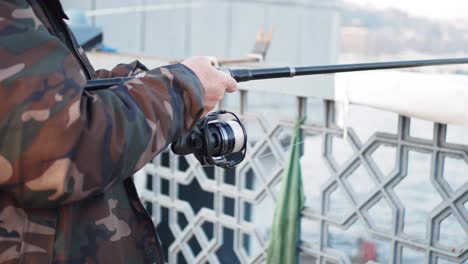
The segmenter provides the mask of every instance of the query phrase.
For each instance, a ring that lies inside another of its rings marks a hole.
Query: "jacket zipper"
[[[69,28],[62,19],[62,27],[64,27],[65,28],[67,33],[66,36],[71,42],[72,45],[74,49],[75,53],[79,59],[79,60],[86,71],[88,80],[93,79],[93,75],[87,64],[79,52],[78,46],[75,39],[71,35],[70,29]]]
[[[44,13],[45,13],[53,28],[56,34],[61,33],[65,35],[66,40],[73,48],[73,50],[80,63],[85,70],[86,72],[87,78],[88,80],[93,79],[93,75],[87,64],[82,57],[79,52],[78,46],[76,42],[72,36],[70,30],[62,18],[58,18],[50,13],[50,11],[46,5],[43,1],[38,1],[40,4]],[[61,28],[60,30],[57,26],[58,23]]]

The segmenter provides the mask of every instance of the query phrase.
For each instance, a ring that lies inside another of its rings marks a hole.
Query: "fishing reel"
[[[234,113],[228,111],[222,110],[210,114],[204,118],[200,119],[192,130],[176,141],[172,143],[171,148],[173,152],[178,155],[184,155],[194,154],[195,156],[202,165],[213,165],[224,168],[231,168],[242,162],[245,158],[247,145],[247,136],[245,127]],[[229,116],[232,118],[227,118]]]

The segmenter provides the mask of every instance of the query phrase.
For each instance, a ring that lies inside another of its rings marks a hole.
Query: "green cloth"
[[[290,153],[288,164],[283,175],[280,195],[276,205],[271,235],[268,247],[267,264],[293,264],[298,263],[298,255],[297,248],[300,237],[300,215],[305,201],[300,163],[301,153],[301,132],[300,125],[303,121],[298,121],[295,127],[294,132],[293,144]]]

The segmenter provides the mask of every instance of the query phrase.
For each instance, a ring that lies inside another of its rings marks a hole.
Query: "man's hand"
[[[205,110],[204,115],[215,108],[218,102],[222,100],[225,92],[231,93],[237,91],[237,82],[227,74],[219,70],[212,66],[211,61],[209,57],[194,57],[181,62],[186,66],[190,68],[197,76],[200,80],[205,92]]]

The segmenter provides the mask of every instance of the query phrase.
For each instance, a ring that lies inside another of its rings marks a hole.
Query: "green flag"
[[[301,131],[300,127],[301,121],[296,124],[294,131],[294,137],[288,163],[283,175],[280,195],[276,205],[274,219],[268,247],[267,260],[267,264],[293,264],[298,263],[297,245],[300,238],[300,215],[305,201],[300,163],[301,153],[300,141],[301,139]]]

